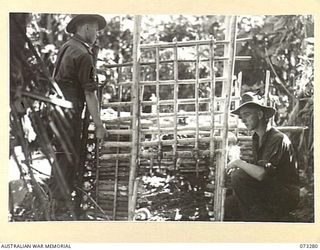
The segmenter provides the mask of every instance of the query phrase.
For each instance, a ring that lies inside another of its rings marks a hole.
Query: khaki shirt
[[[264,166],[267,172],[268,178],[273,180],[278,183],[286,186],[297,185],[298,183],[298,175],[294,151],[293,147],[290,140],[286,135],[275,128],[271,127],[263,136],[261,145],[259,148],[259,136],[256,134],[253,135],[253,164]]]
[[[63,45],[58,54],[55,71],[54,72],[54,79],[58,84],[64,94],[66,99],[72,102],[77,105],[79,104],[82,105],[85,99],[84,90],[91,91],[96,90],[98,85],[95,79],[95,75],[94,58],[89,45],[82,40],[80,36],[74,35]]]

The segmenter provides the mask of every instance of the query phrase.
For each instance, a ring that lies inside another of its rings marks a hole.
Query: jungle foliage
[[[270,82],[271,86],[270,99],[276,105],[278,112],[276,119],[277,125],[303,125],[309,128],[304,134],[300,135],[291,134],[297,151],[307,152],[299,160],[307,198],[306,202],[313,202],[313,108],[314,66],[314,20],[312,16],[296,15],[280,16],[238,16],[238,38],[251,38],[237,45],[237,55],[252,56],[250,61],[237,61],[235,67],[235,74],[243,72],[242,87],[242,92],[250,90],[264,92],[265,79],[267,69],[271,72]],[[52,108],[48,106],[38,105],[35,99],[29,103],[21,101],[21,91],[25,91],[48,97],[59,95],[49,78],[52,73],[58,50],[68,37],[64,30],[71,17],[67,14],[39,14],[23,13],[17,14],[11,13],[10,18],[10,98],[11,108],[15,110],[11,115],[11,132],[10,151],[12,155],[15,146],[25,144],[25,154],[29,155],[43,147],[43,138],[38,134],[33,138],[20,138],[15,134],[22,128],[21,121],[29,117],[32,122],[36,122],[39,117],[45,124],[38,131],[43,131],[50,127]],[[225,16],[195,16],[187,15],[159,16],[152,15],[143,17],[142,32],[142,43],[181,41],[209,39],[214,38],[218,40],[224,39],[226,28],[224,22]],[[132,42],[133,16],[127,15],[107,16],[107,28],[100,32],[98,42],[100,48],[97,65],[98,70],[105,73],[101,76],[101,82],[107,82],[106,91],[113,95],[117,75],[105,66],[109,64],[132,62]],[[194,72],[188,67],[180,66],[179,71],[179,77],[193,76]],[[173,55],[169,50],[162,54],[162,58],[167,59]],[[144,54],[143,61],[152,59],[153,54]],[[300,216],[310,221],[312,211],[308,211],[307,215]],[[165,96],[170,94],[171,89],[169,88],[160,94]],[[124,99],[130,97],[130,90],[123,94]],[[146,80],[155,77],[151,74],[145,74]],[[153,93],[149,91],[144,98],[149,99]],[[50,150],[44,153],[50,161]],[[203,68],[200,74],[205,74],[207,69]],[[21,172],[22,177],[31,173]],[[29,39],[34,48],[26,41]],[[130,71],[125,77],[130,78]],[[182,94],[188,96],[188,91]],[[40,58],[35,57],[40,54]]]

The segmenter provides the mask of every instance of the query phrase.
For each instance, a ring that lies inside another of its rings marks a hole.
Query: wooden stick
[[[214,61],[215,45],[215,41],[212,36],[210,47],[210,76],[211,80],[210,83],[211,87],[210,96],[210,113],[211,117],[210,136],[211,140],[210,141],[210,157],[211,167],[214,168],[213,162],[215,146],[214,134],[215,132],[215,86],[216,80],[214,68],[215,66]]]
[[[173,50],[174,54],[174,71],[173,69],[174,75],[174,82],[175,80],[174,89],[174,98],[173,102],[174,108],[174,118],[173,122],[174,130],[173,152],[174,169],[176,169],[176,163],[177,159],[176,155],[177,151],[177,141],[178,141],[177,137],[178,117],[177,118],[178,110],[178,106],[179,102],[178,97],[179,86],[178,81],[178,48],[176,38],[175,38]]]
[[[170,42],[163,42],[158,45],[159,44],[143,44],[141,45],[141,49],[151,49],[155,47],[155,46],[159,46],[159,48],[167,48],[180,47],[195,46],[196,44],[201,45],[210,45],[211,40],[198,40],[196,41],[188,41]],[[229,43],[229,40],[227,39],[225,40],[220,40],[215,43],[219,45]],[[241,42],[246,41],[252,39],[250,38],[240,38],[242,39],[237,39],[236,43],[237,42]]]
[[[267,105],[268,104],[270,85],[270,71],[268,70],[266,70],[265,88],[265,90],[264,97],[265,97],[264,101],[264,105]]]
[[[133,191],[132,202],[131,200],[132,204],[132,207],[135,209],[137,200],[138,189],[139,181],[140,183],[140,178],[136,178],[134,184]],[[129,214],[129,218],[134,218],[135,212],[136,211],[134,210],[130,211],[133,213],[130,215]]]
[[[195,144],[194,149],[196,153],[195,157],[196,159],[196,176],[198,177],[199,173],[198,175],[199,162],[198,160],[199,158],[198,154],[199,146],[199,77],[200,79],[199,72],[200,59],[199,52],[199,46],[200,45],[196,44],[196,74],[195,93],[195,105],[196,121],[196,125]],[[209,98],[208,98],[209,100],[211,99]]]
[[[194,84],[196,80],[192,79],[184,79],[182,80],[178,80],[179,85],[184,85]],[[150,80],[148,81],[140,81],[140,86],[146,86],[144,85],[152,86],[156,86],[158,82]],[[116,83],[116,86],[130,87],[133,83],[132,81],[128,81],[122,82],[121,81]],[[160,80],[159,83],[159,85],[173,85],[176,83],[172,80]],[[208,78],[200,78],[199,81],[199,83],[205,83],[210,82],[210,79]],[[226,80],[226,78],[224,77],[216,77],[216,81],[219,82],[219,81],[222,82]]]
[[[162,145],[165,146],[173,145],[175,142],[182,145],[189,145],[187,144],[194,145],[195,143],[195,139],[193,138],[185,138],[179,139],[163,140],[162,140],[158,138],[152,141],[146,141],[140,142],[140,146],[150,147],[152,146],[156,146],[160,143],[158,142],[161,141]],[[128,147],[132,148],[132,143],[130,142],[113,142],[107,141],[109,142],[103,142],[103,146],[104,148],[115,147],[124,147],[124,148]],[[201,138],[199,137],[198,141],[202,143],[205,142],[209,142],[213,139],[212,138],[208,136],[209,137],[203,137]],[[219,142],[223,141],[224,137],[220,136],[214,136],[214,141],[219,141]],[[244,137],[238,137],[240,138],[244,138],[247,140],[251,139],[251,137]],[[175,133],[175,131],[172,132]]]
[[[118,202],[117,198],[118,194],[119,176],[119,160],[118,156],[115,160],[115,165],[114,182],[112,183],[113,187],[113,191],[114,193],[113,198],[113,202],[112,207],[113,205],[113,211],[112,216],[114,221],[116,218],[117,206]],[[118,91],[118,102],[121,102],[122,98],[122,86],[119,86]],[[117,110],[117,117],[119,118],[121,114],[121,107],[118,107]],[[118,75],[120,79],[121,77],[121,72],[122,74],[121,67],[118,71]],[[120,151],[120,149],[118,146],[116,149],[116,155],[118,155]],[[117,134],[117,142],[119,142],[120,136],[122,134],[118,133]],[[120,130],[120,123],[117,124],[117,129]],[[101,164],[101,167],[104,167],[105,167],[104,164]],[[101,150],[103,154],[105,150]],[[102,169],[104,169],[104,168],[100,168],[102,173]],[[101,181],[98,183],[101,184]],[[101,190],[101,185],[100,188]]]
[[[132,138],[132,145],[130,169],[129,182],[129,192],[128,215],[128,220],[133,220],[134,210],[135,212],[134,202],[132,201],[134,194],[134,183],[136,176],[136,169],[138,162],[139,138],[139,71],[139,65],[140,57],[139,53],[140,43],[141,15],[136,15],[134,18],[133,44],[133,83],[131,92],[132,98],[132,113],[133,117],[132,122],[132,131],[133,129]]]
[[[162,85],[173,85],[177,82],[180,84],[178,85],[189,84],[195,84],[195,79],[184,79],[182,80],[176,80],[178,81],[170,80],[163,80],[159,81],[159,84]],[[157,84],[157,82],[155,81],[141,81],[140,84],[143,85],[148,85],[152,86]],[[199,83],[206,83],[210,82],[210,78],[200,78],[199,81]],[[226,80],[226,77],[218,77],[217,76],[216,81],[221,81],[221,82]]]
[[[131,67],[132,67],[133,63],[131,62],[127,62],[129,63],[112,64],[108,64],[104,67],[111,69],[112,68]],[[253,58],[250,56],[237,56],[236,55],[235,60],[240,61],[245,61],[250,60]],[[143,66],[152,65],[156,64],[156,61],[149,61],[147,62],[141,62],[140,65]],[[181,59],[177,61],[180,63],[193,63],[196,61],[191,59],[187,60],[181,60]],[[221,57],[217,56],[213,58],[217,61],[226,60],[229,58],[225,57]],[[162,64],[170,63],[172,63],[175,61],[171,60],[162,60],[158,62]],[[210,59],[204,59],[201,61],[206,62],[210,61],[208,60]],[[103,61],[104,63],[104,60],[100,59],[98,59],[98,61]],[[155,44],[155,48],[160,48],[156,45]]]
[[[269,99],[270,83],[270,71],[268,70],[266,70],[265,88],[264,97],[264,105],[267,106],[268,104]],[[274,116],[273,115],[270,122],[272,126],[273,126],[275,122],[274,120]],[[270,106],[273,106],[273,103],[270,102]]]
[[[157,81],[156,90],[156,94],[157,100],[156,98],[157,104],[156,102],[157,108],[157,114],[156,112],[157,120],[157,134],[158,138],[162,137],[161,136],[161,132],[160,115],[160,106],[159,102],[160,98],[160,88],[159,84],[160,78],[160,59],[159,48],[157,45],[156,50],[156,83]],[[161,141],[159,140],[158,147],[158,153],[157,158],[159,166],[160,168],[161,166]],[[152,158],[152,165],[154,161],[153,159],[155,158]]]
[[[283,132],[301,132],[305,130],[310,129],[306,126],[294,126],[284,127],[280,126],[275,128]],[[196,127],[194,126],[186,126],[184,127],[179,127],[178,126],[177,131],[183,133],[177,133],[179,134],[194,135]],[[130,129],[126,130],[120,129],[108,129],[109,134],[114,135],[128,135],[132,134],[132,130]],[[158,132],[158,128],[154,128],[150,127],[145,129],[141,129],[141,133],[144,134],[157,134]],[[199,124],[199,134],[206,135],[209,133],[207,132],[212,130],[212,126],[200,126]],[[160,133],[173,133],[174,129],[173,127],[169,126],[168,127],[164,127],[160,128]],[[230,131],[231,130],[246,131],[246,129],[244,128],[240,128],[235,124],[233,124],[229,126]],[[217,129],[221,129],[224,127],[221,125],[215,125],[216,130]],[[242,139],[243,137],[242,136],[238,136],[239,141],[240,140],[248,140],[246,139]],[[210,133],[210,137],[214,138],[215,137],[211,135],[211,131]],[[252,137],[247,137],[250,138]]]
[[[169,133],[173,131],[173,129],[170,125],[170,127],[160,128],[161,129],[150,127],[151,128],[141,129],[141,134],[147,135],[148,134],[154,134]],[[195,127],[193,126],[189,126],[187,127],[178,127],[177,130],[179,132],[183,132],[178,134],[185,135],[194,135],[195,133]],[[131,129],[127,130],[117,129],[108,129],[108,133],[111,135],[130,135],[132,134],[132,130]],[[199,126],[199,134],[207,135],[209,130],[211,129],[211,126]],[[208,131],[203,131],[203,130],[207,130]]]
[[[114,160],[117,159],[122,160],[126,160],[130,159],[131,155],[132,154],[105,154],[101,156],[100,157],[100,163],[103,168],[104,161]],[[147,158],[156,157],[157,155],[156,153],[148,152],[142,152],[138,155],[143,158]],[[188,153],[188,151],[184,152],[177,151],[177,157],[186,157],[192,154],[192,152]],[[163,158],[167,157],[171,157],[172,160],[173,154],[170,150],[170,152],[163,152]],[[206,150],[202,151],[199,150],[199,157],[206,156],[209,154]],[[222,149],[217,149],[213,152],[216,153],[221,153]],[[173,144],[168,143],[167,147]],[[185,143],[185,145],[190,145],[190,143]],[[158,144],[156,143],[153,145],[155,146]]]
[[[231,16],[226,23],[230,23],[230,28],[229,26],[230,33],[226,35],[230,36],[230,42],[229,47],[227,50],[229,54],[228,67],[227,74],[228,80],[225,87],[223,93],[225,97],[224,108],[224,114],[223,119],[224,129],[222,129],[222,141],[221,146],[222,152],[219,156],[217,163],[216,170],[215,195],[214,199],[215,203],[214,204],[215,220],[222,221],[223,219],[223,193],[225,172],[225,168],[227,161],[227,156],[226,151],[228,144],[228,121],[230,108],[231,96],[231,88],[233,79],[234,65],[234,60],[236,49],[236,16]]]
[[[116,118],[111,119],[101,118],[103,122],[107,122],[109,126],[120,123],[126,127],[129,125],[130,125],[130,121],[132,120],[132,116],[126,116],[122,117]],[[154,114],[144,113],[139,117],[142,119],[148,119],[150,120],[156,118],[156,115]],[[196,113],[194,112],[186,112],[184,113],[178,113],[177,115],[179,118],[195,116]],[[159,116],[162,117],[170,117],[174,116],[174,113],[160,113]],[[205,111],[201,111],[203,112],[199,112],[199,115],[211,115],[211,112]],[[152,121],[148,122],[149,121],[142,121],[142,126],[146,124],[148,124],[152,125]],[[214,115],[215,114],[221,114],[224,112],[220,111],[215,111]]]
[[[45,96],[42,94],[41,93],[29,92],[21,90],[14,89],[10,89],[10,91],[21,94],[21,95],[32,98],[33,99],[45,102],[51,104],[59,106],[65,108],[72,108],[73,106],[71,102],[64,99],[53,97],[49,97]]]
[[[242,78],[242,72],[239,72],[238,75],[237,80],[234,82],[236,82],[235,89],[236,87],[235,92],[235,97],[240,97],[241,95]],[[236,100],[235,101],[235,107],[239,107],[240,105],[240,98]],[[239,118],[237,115],[236,118],[235,117],[237,127],[239,127]],[[237,134],[239,129],[236,129],[236,136]]]
[[[103,106],[103,108],[112,107],[130,107],[133,105],[132,101],[130,102],[111,102],[106,105]],[[179,104],[194,104],[195,102],[195,98],[189,98],[187,99],[178,99],[177,102]],[[174,105],[175,101],[176,100],[172,99],[170,100],[160,100],[159,103],[161,105]],[[141,101],[141,105],[146,106],[156,105],[157,103],[157,101]],[[199,98],[198,101],[200,103],[210,103],[210,98]],[[235,100],[239,100],[239,97],[233,97],[230,99]],[[217,98],[217,101],[222,102],[224,102],[224,100],[220,98]]]

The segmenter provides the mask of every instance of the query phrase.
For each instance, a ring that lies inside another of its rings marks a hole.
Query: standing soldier
[[[57,160],[59,168],[54,168],[52,172],[51,187],[55,210],[65,211],[71,205],[71,194],[74,190],[75,176],[79,168],[79,163],[82,122],[81,116],[85,101],[96,128],[96,135],[97,139],[104,139],[106,132],[100,117],[96,92],[98,85],[96,81],[95,68],[95,57],[92,48],[97,38],[97,32],[106,26],[106,21],[101,15],[85,15],[81,14],[74,17],[67,25],[66,31],[72,35],[70,39],[63,45],[58,54],[53,77],[60,87],[65,99],[73,103],[72,115],[67,117],[69,127],[67,132],[70,137],[71,147],[70,153],[66,151],[61,145],[57,145]],[[61,138],[67,140],[69,138]]]

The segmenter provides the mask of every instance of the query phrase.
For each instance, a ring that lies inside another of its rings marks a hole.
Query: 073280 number
[[[305,249],[314,249],[318,248],[318,244],[300,244],[300,248]]]

